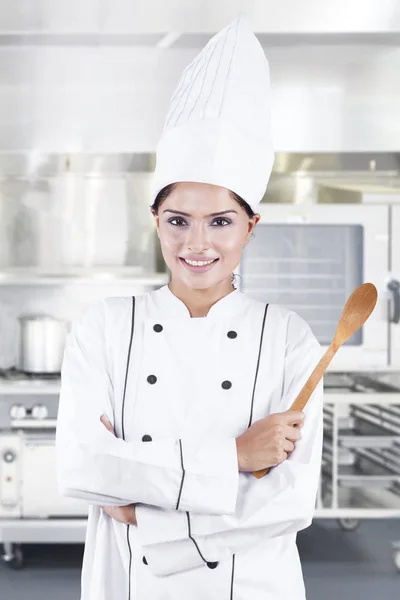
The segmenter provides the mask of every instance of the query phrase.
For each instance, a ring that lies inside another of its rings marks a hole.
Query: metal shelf
[[[9,381],[5,380],[1,380],[0,385],[0,396],[9,395],[14,395],[18,396],[27,395],[59,395],[61,384],[60,380],[53,381],[37,380]]]
[[[0,542],[25,543],[84,543],[87,524],[87,518],[83,517],[81,518],[23,519],[0,519]]]
[[[169,273],[164,273],[144,272],[141,267],[118,267],[120,268],[104,268],[85,269],[83,268],[66,269],[55,271],[31,268],[17,268],[0,270],[0,286],[39,286],[60,285],[64,286],[69,285],[116,285],[159,286],[167,284],[170,278]]]
[[[394,443],[399,441],[399,435],[392,432],[388,431],[381,427],[370,424],[368,428],[369,432],[359,431],[356,429],[339,429],[338,436],[338,446],[344,448],[390,448]]]

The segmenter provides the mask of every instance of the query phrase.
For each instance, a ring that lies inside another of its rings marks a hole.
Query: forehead
[[[200,214],[228,210],[238,210],[238,204],[232,197],[228,189],[226,188],[210,184],[191,182],[180,182],[175,185],[173,190],[165,200],[162,206],[163,209],[171,208],[194,214]]]

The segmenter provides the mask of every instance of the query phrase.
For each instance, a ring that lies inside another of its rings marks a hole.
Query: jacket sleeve
[[[93,504],[124,505],[138,502],[179,511],[192,510],[208,514],[232,514],[235,509],[239,480],[238,463],[235,438],[201,440],[165,438],[148,443],[140,441],[126,441],[111,434],[100,421],[101,414],[106,414],[110,421],[114,422],[114,395],[111,362],[106,336],[105,322],[107,311],[106,300],[90,306],[74,323],[67,339],[62,368],[61,385],[56,436],[56,451],[58,486],[62,495],[86,500]],[[219,462],[215,462],[215,456],[219,456]]]
[[[233,554],[255,546],[267,538],[293,533],[308,527],[311,523],[315,507],[321,463],[323,428],[322,410],[323,406],[323,385],[321,381],[304,409],[305,419],[301,437],[290,456],[261,479],[256,479],[251,473],[241,472],[235,514],[218,516],[190,513],[185,515],[147,506],[137,505],[136,512],[139,538],[150,569],[156,575],[162,576],[231,558]],[[285,358],[284,379],[282,398],[276,412],[283,412],[289,408],[321,357],[321,349],[309,327],[296,313],[291,313],[289,319]]]

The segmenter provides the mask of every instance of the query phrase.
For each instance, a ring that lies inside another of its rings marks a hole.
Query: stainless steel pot
[[[68,322],[46,315],[28,315],[19,317],[20,325],[20,340],[19,369],[29,373],[60,373],[67,335],[69,326]]]

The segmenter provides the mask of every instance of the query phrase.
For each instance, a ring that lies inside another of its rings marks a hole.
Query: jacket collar
[[[171,318],[186,319],[193,321],[202,321],[205,319],[226,319],[239,310],[243,298],[243,294],[237,290],[234,290],[217,301],[210,309],[206,317],[200,318],[192,318],[188,309],[184,302],[177,297],[170,289],[167,284],[153,293],[157,311],[162,311],[167,316]]]

